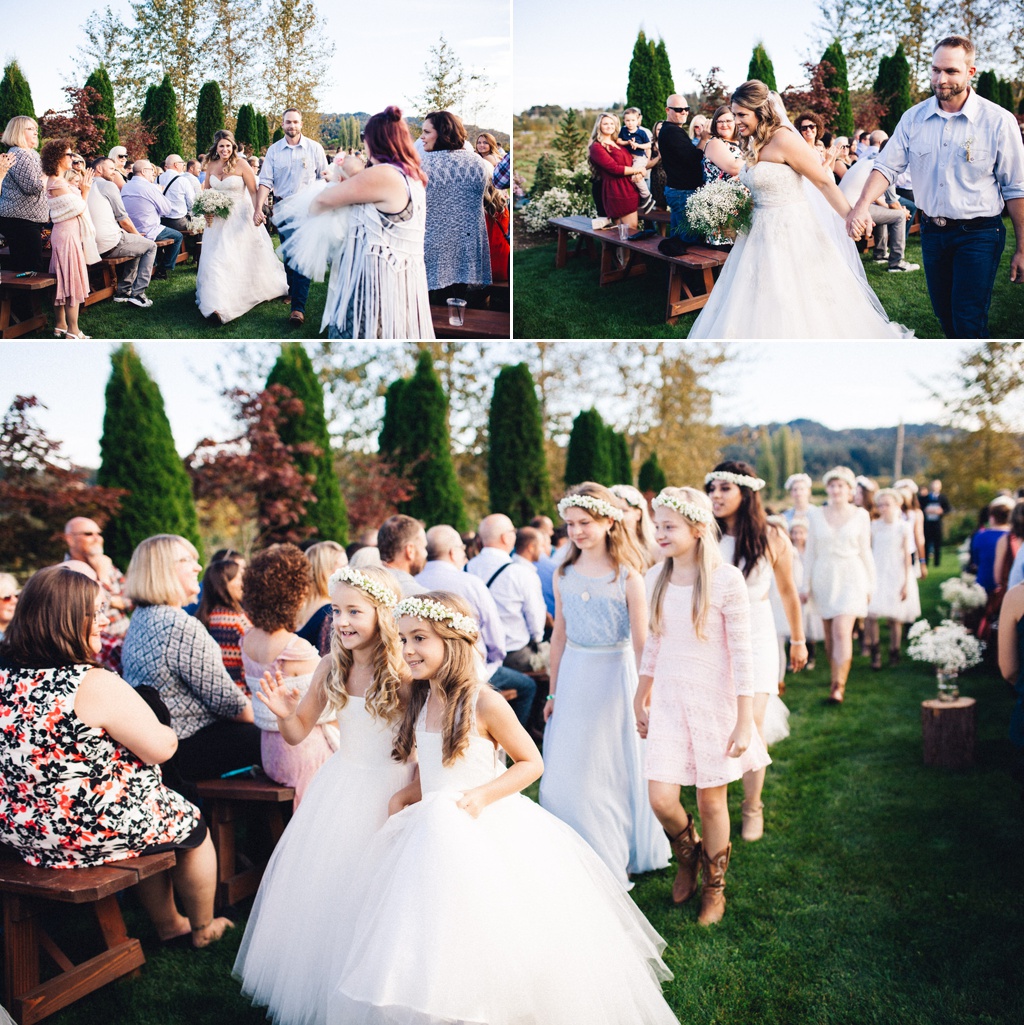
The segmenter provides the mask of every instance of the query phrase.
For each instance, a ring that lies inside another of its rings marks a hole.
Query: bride
[[[744,83],[732,94],[732,108],[746,161],[738,179],[753,195],[754,209],[749,233],[740,233],[709,299],[691,329],[688,338],[865,338],[906,337],[910,332],[890,321],[869,284],[853,242],[842,234],[844,220],[851,208],[816,152],[799,137],[773,103],[767,86],[756,79]],[[805,181],[816,188],[829,206],[820,213],[805,191]]]
[[[229,196],[233,202],[228,217],[208,217],[196,279],[196,301],[202,315],[225,323],[244,314],[258,304],[288,294],[288,285],[284,267],[275,253],[273,243],[265,228],[256,226],[253,222],[257,191],[255,175],[246,160],[239,157],[237,144],[230,130],[217,131],[208,159],[204,190],[213,189]]]

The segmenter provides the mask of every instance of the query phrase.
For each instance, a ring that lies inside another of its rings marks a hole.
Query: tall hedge
[[[565,485],[569,487],[587,481],[593,481],[607,485],[614,483],[610,447],[607,427],[599,413],[593,409],[581,411],[574,421],[568,445],[565,475]]]
[[[879,120],[879,127],[891,136],[903,113],[912,105],[910,78],[910,68],[901,43],[891,57],[884,57],[880,60],[879,69],[873,88],[876,99],[886,108],[886,113]]]
[[[659,462],[657,452],[652,452],[640,468],[637,488],[644,494],[652,493],[657,494],[667,486],[667,478]]]
[[[11,118],[18,116],[36,117],[29,85],[21,71],[17,61],[11,61],[4,69],[3,77],[0,81],[0,131],[4,129]]]
[[[215,133],[225,127],[224,105],[219,83],[214,80],[203,84],[198,97],[195,134],[197,151],[201,154],[209,151],[212,147]]]
[[[95,117],[102,117],[101,125],[103,133],[102,152],[107,153],[119,143],[113,88],[105,67],[101,65],[86,79],[85,86],[95,89],[99,94],[99,99],[89,106],[89,112]]]
[[[390,385],[385,394],[385,406],[383,419],[378,441],[379,453],[385,458],[401,465],[402,459],[401,446],[402,442],[400,421],[401,411],[401,397],[407,383],[407,379],[399,378]]]
[[[660,85],[664,94],[660,99],[661,106],[655,111],[650,112],[647,123],[650,128],[658,120],[662,119],[664,115],[662,108],[669,95],[676,92],[669,58],[664,40],[660,38],[655,47],[655,65],[660,81]]]
[[[301,413],[284,421],[278,430],[282,441],[291,446],[312,445],[318,452],[297,453],[293,456],[297,470],[315,477],[311,487],[317,499],[305,511],[299,527],[308,529],[308,537],[320,540],[332,540],[344,545],[348,539],[348,517],[334,465],[329,433],[325,416],[322,388],[305,348],[301,343],[283,343],[279,356],[267,379],[267,386],[283,385],[304,405]]]
[[[626,435],[618,432],[609,426],[608,431],[609,452],[611,467],[612,483],[619,484],[633,484],[633,477],[632,460]]]
[[[264,153],[270,144],[270,135],[268,117],[262,113],[256,113],[257,144],[257,148],[260,154]]]
[[[239,108],[234,135],[239,147],[245,146],[251,149],[257,144],[257,139],[254,107],[250,104],[244,104]]]
[[[778,91],[773,64],[762,42],[758,42],[753,49],[751,59],[749,63],[747,76],[748,80],[756,79],[765,83],[769,89]]]
[[[665,105],[665,100],[668,94],[664,92],[653,41],[647,40],[644,32],[640,29],[635,43],[629,67],[626,100],[627,107],[634,106],[639,108],[645,121],[649,126],[658,120]]]
[[[544,444],[544,434],[540,407],[533,379],[526,363],[502,367],[495,381],[489,416],[488,482],[490,511],[505,513],[517,524],[524,524],[537,515],[553,515],[550,481]]]
[[[149,375],[133,346],[126,342],[111,354],[112,371],[106,387],[104,420],[100,448],[101,461],[96,482],[105,487],[126,488],[129,492],[118,513],[105,530],[106,551],[123,570],[135,547],[144,539],[155,534],[170,533],[184,536],[201,549],[197,517],[189,478],[183,461],[177,452],[159,388]]]
[[[148,88],[142,117],[145,127],[154,135],[154,141],[148,148],[148,158],[158,169],[162,169],[167,156],[173,153],[182,154],[182,144],[177,121],[177,100],[169,74],[165,75],[159,86]]]
[[[854,132],[855,128],[850,97],[847,62],[840,42],[836,38],[824,51],[821,60],[830,64],[833,70],[823,76],[823,83],[826,88],[833,88],[838,90],[837,102],[838,108],[835,118],[835,129],[839,135],[849,136]]]

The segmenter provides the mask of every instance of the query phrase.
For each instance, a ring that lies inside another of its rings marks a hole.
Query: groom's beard
[[[961,94],[966,91],[967,85],[965,84],[958,85],[950,84],[938,86],[933,85],[933,92],[938,100],[947,101]]]

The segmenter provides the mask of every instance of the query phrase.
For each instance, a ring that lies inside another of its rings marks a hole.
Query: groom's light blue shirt
[[[1024,143],[1014,115],[971,90],[962,109],[954,114],[943,112],[934,96],[906,111],[885,147],[875,159],[874,168],[885,176],[891,186],[909,165],[915,204],[929,216],[964,219],[1001,215],[1005,201],[1024,198]]]
[[[268,148],[259,177],[259,185],[267,187],[274,195],[282,198],[294,195],[310,185],[325,174],[328,166],[324,149],[321,144],[303,135],[297,145],[291,146],[282,138]]]

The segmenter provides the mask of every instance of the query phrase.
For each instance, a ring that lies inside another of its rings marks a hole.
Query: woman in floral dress
[[[736,177],[742,165],[741,152],[737,137],[734,117],[730,105],[723,105],[716,110],[711,120],[709,132],[702,147],[703,157],[702,162],[705,184]],[[723,247],[731,247],[735,239],[718,232],[707,235],[708,245]]]

